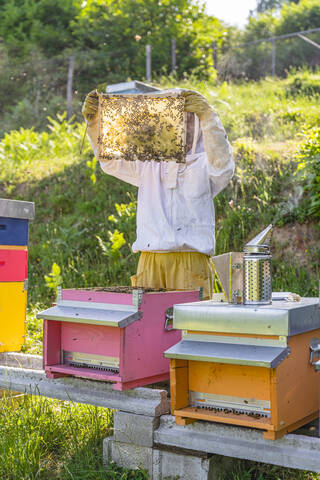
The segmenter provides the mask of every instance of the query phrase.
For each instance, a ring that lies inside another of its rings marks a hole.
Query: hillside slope
[[[103,174],[92,155],[91,148],[86,140],[80,153],[85,131],[84,124],[68,124],[63,115],[55,119],[49,119],[44,131],[23,130],[8,132],[0,142],[0,197],[33,201],[36,205],[36,217],[30,229],[28,336],[24,350],[33,353],[42,353],[42,322],[35,318],[35,313],[54,299],[54,288],[61,280],[64,287],[80,287],[128,284],[138,262],[138,255],[132,254],[130,247],[135,237],[136,188]],[[202,84],[194,80],[184,83],[183,87],[202,91],[219,112],[233,145],[236,164],[236,173],[227,189],[215,199],[217,253],[242,249],[245,242],[271,221],[276,225],[272,247],[273,261],[273,290],[295,291],[303,295],[317,295],[319,272],[319,216],[310,213],[310,199],[319,198],[318,191],[312,192],[309,174],[309,186],[307,190],[304,176],[296,168],[302,159],[295,152],[320,151],[320,131],[311,130],[319,124],[318,96],[310,95],[309,83],[315,82],[315,75],[304,73],[282,80],[267,79],[258,83],[226,84]],[[12,451],[11,440],[16,444],[17,438],[29,445],[40,456],[31,461],[13,457],[7,461],[6,468],[10,475],[23,465],[30,471],[39,473],[42,468],[48,469],[50,478],[69,478],[70,471],[81,478],[106,478],[100,451],[101,439],[107,434],[105,421],[96,422],[95,416],[75,407],[71,414],[73,419],[78,411],[79,430],[84,432],[88,445],[80,441],[80,455],[71,441],[73,437],[66,426],[73,423],[65,418],[70,406],[45,402],[30,403],[27,396],[16,417],[5,405],[6,416],[2,415],[8,434],[3,435],[3,441]],[[233,480],[262,479],[305,480],[319,477],[310,473],[239,461],[232,475]],[[59,449],[69,455],[62,461],[48,418],[58,427],[59,440],[63,429],[68,438]],[[33,430],[49,432],[46,450],[35,448],[34,440],[30,440]],[[141,471],[126,474],[112,466],[111,478],[147,478]],[[175,81],[164,79],[161,86],[175,86]],[[38,412],[37,408],[43,409],[43,415],[32,416],[32,411]],[[79,441],[78,431],[72,435]],[[294,79],[302,77],[300,84]]]
[[[47,130],[41,133],[30,130],[13,131],[7,134],[0,143],[0,197],[33,201],[36,205],[36,218],[30,228],[30,282],[29,305],[51,302],[53,293],[46,285],[44,276],[49,274],[54,263],[60,267],[63,285],[67,287],[82,287],[129,283],[136,267],[138,256],[131,253],[130,247],[135,237],[135,206],[136,188],[103,174],[92,155],[91,148],[86,140],[80,154],[85,129],[83,124],[68,124],[63,115],[56,119],[49,119]],[[295,174],[298,162],[295,154],[303,138],[302,131],[320,123],[316,97],[304,94],[303,84],[299,91],[292,91],[294,77],[283,80],[267,79],[258,83],[210,85],[194,81],[184,82],[183,87],[202,91],[210,100],[219,113],[233,145],[237,168],[235,176],[228,187],[215,201],[217,221],[216,233],[218,254],[231,250],[242,250],[244,242],[271,221],[276,225],[273,249],[274,265],[274,289],[292,290],[304,295],[317,295],[319,249],[318,244],[319,234],[318,223],[311,217],[301,213],[300,205],[304,197],[301,182]],[[312,82],[315,75],[303,73],[305,82]],[[161,86],[175,86],[172,81],[164,80]],[[291,233],[294,229],[297,239]]]

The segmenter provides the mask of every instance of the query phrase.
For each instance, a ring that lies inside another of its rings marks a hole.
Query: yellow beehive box
[[[25,340],[25,323],[26,313],[27,291],[24,282],[0,282],[0,352],[20,350]]]

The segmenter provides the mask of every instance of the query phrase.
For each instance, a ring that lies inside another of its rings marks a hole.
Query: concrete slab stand
[[[155,436],[160,424],[160,417],[153,417],[142,415],[129,414],[125,412],[117,411],[114,415],[114,435],[105,439],[103,447],[104,453],[104,459],[106,463],[112,461],[124,467],[132,469],[143,468],[149,472],[150,479],[157,480],[171,479],[196,480],[217,480],[221,472],[232,467],[233,459],[210,454],[197,450],[192,450],[181,447],[172,447],[165,445],[155,444]]]
[[[38,355],[30,354],[26,354],[19,352],[4,352],[0,354],[0,365],[20,368],[27,369],[36,369],[41,370],[43,367],[43,360],[42,356]]]
[[[278,440],[273,441],[264,439],[262,431],[249,428],[209,422],[200,421],[183,427],[175,424],[174,416],[169,415],[161,416],[159,428],[155,431],[154,438],[155,446],[165,445],[166,447],[195,449],[210,454],[218,454],[240,459],[244,459],[297,469],[314,471],[320,474],[320,438],[294,434],[289,434]]]
[[[294,433],[275,441],[264,440],[262,431],[243,427],[200,421],[183,427],[176,425],[174,417],[169,414],[169,401],[166,389],[138,388],[126,391],[115,391],[110,383],[71,377],[63,377],[55,379],[47,379],[42,368],[42,358],[38,356],[13,353],[0,354],[0,388],[21,392],[115,409],[113,436],[105,439],[103,445],[105,462],[113,461],[119,465],[133,469],[141,467],[147,470],[152,480],[218,480],[234,467],[235,459],[244,459],[320,473],[320,438]]]
[[[112,384],[104,382],[72,377],[63,377],[55,379],[48,379],[43,370],[33,368],[5,366],[0,364],[0,388],[36,395],[40,395],[61,400],[67,400],[79,403],[89,404],[136,414],[156,417],[169,412],[169,401],[167,397],[167,392],[163,390],[139,387],[135,389],[124,391],[117,391],[113,390]]]
[[[153,480],[177,479],[190,480],[218,480],[233,470],[237,459],[246,459],[259,462],[298,469],[309,470],[320,473],[320,438],[294,434],[287,435],[281,439],[274,441],[263,439],[263,432],[259,430],[201,421],[184,427],[176,425],[174,417],[170,415],[165,415],[157,419],[139,415],[129,415],[123,412],[115,412],[114,435],[104,440],[104,462],[112,461],[124,467],[134,469],[140,467],[145,468]]]
[[[219,457],[218,461],[215,455],[204,458],[197,456],[185,451],[180,453],[171,452],[148,447],[138,447],[140,446],[115,441],[111,438],[104,439],[104,458],[106,462],[112,460],[117,464],[127,468],[134,469],[141,467],[147,470],[150,480],[176,480],[180,479],[187,480],[218,480],[220,477],[218,472],[226,471],[223,460],[222,463]],[[220,462],[219,469],[217,467]]]

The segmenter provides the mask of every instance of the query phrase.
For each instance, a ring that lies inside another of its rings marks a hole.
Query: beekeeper
[[[137,237],[132,247],[134,252],[141,251],[137,272],[131,279],[133,286],[173,289],[194,289],[202,287],[204,299],[212,297],[213,277],[210,257],[215,251],[215,218],[213,198],[226,187],[234,172],[234,164],[232,150],[225,131],[217,114],[202,95],[197,92],[188,90],[179,90],[185,98],[185,109],[187,113],[187,152],[185,164],[172,162],[111,160],[99,162],[104,172],[138,187],[137,226]],[[96,92],[89,92],[83,105],[82,111],[88,126],[88,134],[96,158],[98,158],[98,98]]]

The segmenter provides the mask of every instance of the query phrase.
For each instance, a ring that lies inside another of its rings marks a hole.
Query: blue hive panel
[[[0,245],[5,245],[26,246],[28,243],[28,221],[27,219],[0,217]]]

